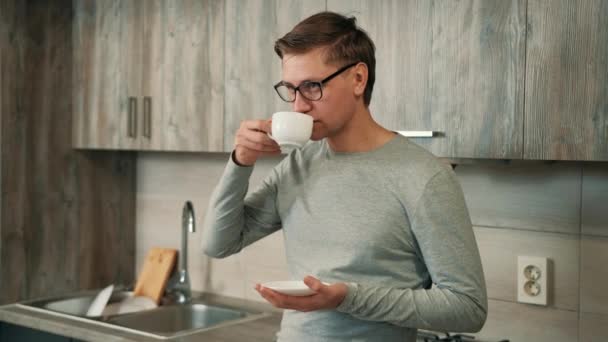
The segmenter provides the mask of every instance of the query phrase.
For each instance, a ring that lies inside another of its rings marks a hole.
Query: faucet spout
[[[173,300],[178,303],[187,303],[192,299],[190,281],[188,271],[188,232],[193,233],[196,231],[195,222],[195,217],[193,205],[190,201],[186,201],[182,211],[181,248],[179,254],[179,263],[177,272],[175,273],[170,282],[167,290],[174,298]]]
[[[187,274],[188,257],[188,232],[194,233],[196,228],[195,225],[195,218],[193,206],[190,201],[186,201],[183,208],[182,213],[182,234],[180,259],[179,268],[180,271],[184,270]]]

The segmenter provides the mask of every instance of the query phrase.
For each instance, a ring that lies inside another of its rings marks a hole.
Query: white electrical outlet
[[[543,257],[518,256],[517,277],[517,298],[518,302],[540,305],[547,305],[548,293],[548,280],[549,276],[548,271],[548,259]]]

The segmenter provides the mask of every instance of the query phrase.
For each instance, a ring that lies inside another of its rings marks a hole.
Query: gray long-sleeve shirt
[[[248,194],[248,182],[253,168],[237,166],[231,158],[211,200],[205,221],[203,244],[206,254],[215,257],[225,257],[282,228],[290,276],[296,281],[312,274],[325,282],[346,282],[349,289],[347,296],[337,309],[308,312],[285,310],[279,334],[279,341],[415,341],[416,328],[450,331],[478,331],[485,321],[487,310],[486,290],[479,254],[462,191],[452,170],[428,152],[401,136],[397,136],[375,151],[356,153],[333,152],[324,140],[307,144],[303,149],[294,151],[275,167],[257,190]]]

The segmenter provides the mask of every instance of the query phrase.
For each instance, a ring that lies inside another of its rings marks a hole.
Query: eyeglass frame
[[[307,80],[302,82],[296,87],[288,83],[281,81],[274,85],[274,88],[278,95],[282,100],[286,102],[291,103],[295,102],[296,98],[296,93],[300,92],[301,96],[310,101],[318,101],[322,99],[323,95],[323,88],[326,83],[348,69],[360,63],[361,62],[353,62],[355,63],[348,64],[344,66],[322,80],[320,81],[311,81]],[[310,84],[317,84],[320,91],[320,95],[318,99],[310,99],[300,91],[300,87],[304,85],[308,85]],[[293,93],[294,95],[293,100],[287,100],[282,97],[278,89],[280,86],[284,86],[289,89],[288,85],[293,87]]]

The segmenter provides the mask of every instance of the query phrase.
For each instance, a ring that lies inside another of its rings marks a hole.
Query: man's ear
[[[354,81],[355,85],[354,92],[356,96],[363,96],[366,86],[368,79],[368,69],[366,64],[361,62],[354,67]]]

